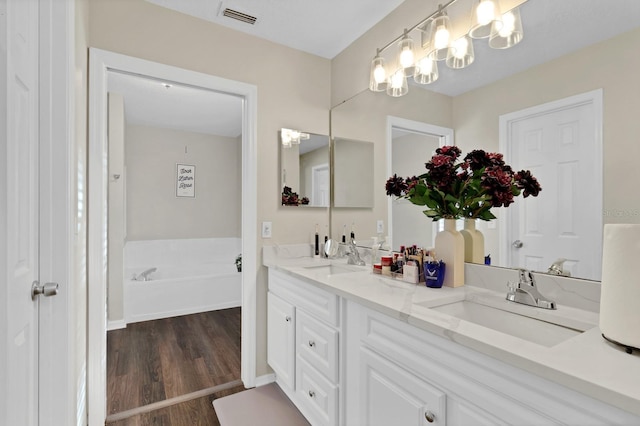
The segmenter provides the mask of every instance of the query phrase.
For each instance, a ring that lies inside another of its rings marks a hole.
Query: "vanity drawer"
[[[296,321],[296,354],[306,361],[323,374],[333,383],[338,382],[338,349],[339,335],[338,331],[324,324],[312,317],[308,315],[303,311],[299,309]]]
[[[334,425],[338,424],[338,387],[332,384],[321,374],[299,356],[296,359],[296,394],[301,404],[301,410],[313,425]]]
[[[300,279],[296,278],[277,270],[269,268],[269,290],[296,306],[296,308],[301,309],[317,318],[334,326],[339,326],[339,297],[336,295],[323,290]]]

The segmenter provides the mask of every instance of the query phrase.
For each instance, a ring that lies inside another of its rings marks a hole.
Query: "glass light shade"
[[[468,33],[471,38],[480,39],[490,37],[495,32],[499,30],[502,26],[501,16],[499,6],[497,0],[479,0],[478,4],[472,8],[472,26]]]
[[[451,30],[449,17],[447,16],[446,12],[441,12],[433,21],[430,26],[429,44],[432,49],[429,53],[432,59],[438,60],[445,60],[447,57],[451,48],[450,44],[451,42]]]
[[[414,81],[420,84],[429,84],[434,82],[438,79],[439,75],[437,62],[427,55],[426,55],[416,63],[416,68],[414,76]]]
[[[409,75],[413,75],[415,68],[415,62],[414,41],[410,38],[406,32],[401,40],[398,44],[399,51],[398,62],[400,66],[405,70],[405,76]]]
[[[403,68],[398,68],[389,78],[387,88],[386,90],[388,95],[394,97],[399,97],[405,95],[408,91],[408,87],[406,75]]]
[[[496,49],[504,49],[509,48],[519,43],[523,37],[523,29],[519,9],[515,8],[510,11],[503,14],[501,20],[501,24],[500,28],[496,28],[490,37],[489,42],[489,47]]]
[[[371,66],[370,78],[370,82],[369,89],[374,92],[386,91],[387,87],[387,72],[385,66],[385,61],[383,57],[376,55],[372,61]]]
[[[446,60],[446,65],[453,69],[459,69],[464,68],[473,63],[475,58],[474,53],[473,40],[468,36],[466,35],[452,42],[452,47]]]

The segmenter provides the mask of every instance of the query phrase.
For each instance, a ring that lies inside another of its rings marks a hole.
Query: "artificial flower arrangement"
[[[461,150],[456,146],[444,146],[439,148],[426,165],[427,172],[421,175],[404,179],[395,175],[386,181],[386,195],[407,199],[414,204],[428,207],[423,213],[434,221],[441,219],[479,219],[487,221],[497,218],[490,210],[493,207],[508,207],[520,193],[525,197],[538,195],[542,188],[536,178],[527,170],[513,172],[512,168],[504,162],[502,153],[488,153],[483,150],[472,150],[460,162]]]
[[[300,198],[298,194],[292,191],[292,188],[288,187],[289,186],[284,186],[281,196],[282,205],[293,206],[304,205],[308,205],[310,201],[308,197],[304,197]]]

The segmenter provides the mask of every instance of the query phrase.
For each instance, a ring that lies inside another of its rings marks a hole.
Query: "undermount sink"
[[[349,265],[343,264],[335,264],[331,264],[317,265],[304,267],[305,269],[327,275],[333,275],[346,273],[359,272],[364,270],[364,268],[356,266]]]
[[[584,332],[549,322],[468,300],[463,300],[455,302],[432,307],[430,309],[447,314],[460,319],[538,344],[549,347],[554,346]],[[532,307],[530,309],[541,309]]]

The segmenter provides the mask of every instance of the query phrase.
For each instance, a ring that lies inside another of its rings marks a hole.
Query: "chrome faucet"
[[[509,290],[506,299],[510,301],[527,305],[548,309],[556,309],[556,305],[555,302],[546,300],[538,291],[533,275],[530,270],[523,269],[519,269],[519,282],[516,284],[509,282],[508,286]]]
[[[361,259],[354,239],[352,238],[351,238],[348,245],[349,249],[347,253],[348,259],[347,264],[353,265],[364,266],[365,266],[365,262]]]
[[[137,281],[147,281],[151,279],[147,276],[149,275],[157,270],[157,269],[158,268],[154,267],[148,269],[137,275],[134,274],[133,279]]]
[[[552,264],[548,269],[547,273],[554,275],[564,276],[571,277],[571,272],[563,270],[563,266],[564,262],[568,259],[563,258],[559,258],[554,262]]]

